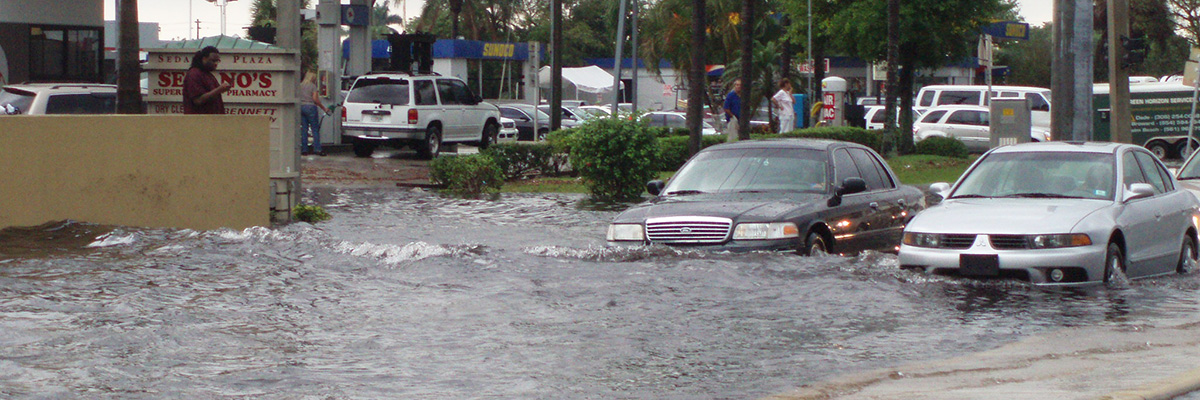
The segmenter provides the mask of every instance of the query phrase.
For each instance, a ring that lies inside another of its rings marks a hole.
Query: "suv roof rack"
[[[55,84],[49,88],[51,89],[70,88],[81,88],[104,87],[110,87],[113,85],[103,84],[93,84],[83,83],[73,84],[67,83],[69,84]]]
[[[362,75],[364,76],[368,75],[389,74],[403,74],[411,76],[443,76],[437,72],[422,73],[407,71],[401,71],[379,70],[376,71],[371,71]]]

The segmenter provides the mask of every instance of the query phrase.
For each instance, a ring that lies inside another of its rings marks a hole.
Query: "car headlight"
[[[799,231],[797,227],[794,223],[786,222],[780,223],[750,223],[738,224],[734,231],[733,240],[761,240],[791,238],[795,238],[799,236]]]
[[[1052,235],[1032,235],[1029,239],[1030,248],[1035,249],[1045,249],[1084,246],[1093,244],[1089,236],[1085,234],[1054,234]]]
[[[924,233],[904,232],[902,240],[903,244],[916,247],[925,247],[936,248],[940,246],[941,235],[937,234]]]
[[[607,236],[607,241],[643,241],[645,237],[643,228],[641,224],[610,224],[608,229]]]

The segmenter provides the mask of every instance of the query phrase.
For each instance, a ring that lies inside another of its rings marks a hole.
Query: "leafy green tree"
[[[317,41],[316,23],[310,20],[303,23],[301,27],[301,63],[302,71],[311,71],[316,70],[318,52]],[[276,27],[277,8],[275,0],[255,0],[251,5],[252,27]],[[310,0],[301,0],[301,8],[310,8]]]
[[[1038,27],[1031,27],[1029,34],[1029,40],[1003,42],[998,45],[999,49],[996,55],[998,64],[1008,66],[1009,70],[1005,83],[1015,85],[1043,87],[1049,88],[1051,84],[1052,42],[1053,29],[1051,23]]]

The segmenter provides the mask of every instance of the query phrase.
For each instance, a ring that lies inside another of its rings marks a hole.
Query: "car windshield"
[[[826,189],[826,157],[824,151],[789,148],[745,148],[702,152],[686,164],[672,179],[664,190],[664,195],[681,194],[774,191],[796,191],[824,193]]]
[[[34,100],[34,93],[8,88],[0,92],[0,115],[9,114],[24,114],[29,110]]]
[[[374,103],[396,105],[407,105],[409,102],[409,81],[384,78],[376,79],[360,79],[354,86],[347,97],[346,102],[357,103]]]
[[[1114,199],[1114,159],[1113,154],[1065,152],[1029,152],[1025,153],[1002,153],[992,154],[981,160],[962,181],[950,198],[991,197],[1059,198],[1075,198],[1109,200]]]

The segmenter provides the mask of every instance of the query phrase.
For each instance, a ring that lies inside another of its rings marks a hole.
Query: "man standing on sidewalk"
[[[196,52],[192,59],[191,66],[185,76],[183,86],[183,102],[184,114],[224,114],[224,108],[222,94],[231,88],[231,83],[219,83],[213,73],[220,62],[220,55],[218,49],[212,46],[208,46]]]

